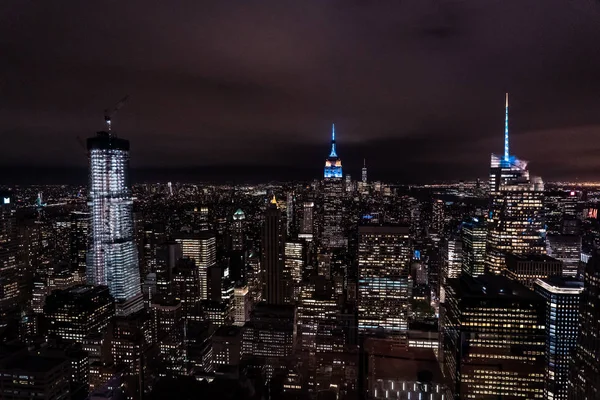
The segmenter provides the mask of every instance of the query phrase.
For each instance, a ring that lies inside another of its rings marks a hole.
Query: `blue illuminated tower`
[[[336,152],[335,130],[335,126],[332,124],[332,130],[331,151],[325,163],[323,186],[323,227],[321,244],[325,247],[334,248],[342,248],[347,246],[347,238],[345,238],[342,225],[343,215],[343,206],[342,202],[343,196],[343,184],[342,163]]]
[[[334,124],[332,124],[332,130],[331,151],[328,158],[326,160],[324,171],[324,178],[342,178],[342,166],[341,161],[338,156],[336,151],[335,128]]]
[[[545,253],[545,227],[542,214],[543,206],[544,187],[542,179],[538,177],[530,177],[526,161],[521,160],[509,153],[508,106],[508,94],[506,94],[505,103],[504,155],[491,154],[491,163],[489,185],[490,205],[488,217],[488,236],[486,254],[486,266],[488,270],[498,273],[505,267],[505,255],[509,253],[522,254]]]

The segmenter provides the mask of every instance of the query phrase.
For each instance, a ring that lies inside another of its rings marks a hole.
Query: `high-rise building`
[[[232,250],[237,251],[243,251],[245,242],[245,214],[240,208],[233,214],[232,235]]]
[[[19,271],[22,267],[19,258],[19,245],[17,239],[17,232],[12,197],[10,194],[2,194],[0,197],[1,202],[0,205],[0,324],[5,323],[4,318],[17,307],[20,292],[19,287]]]
[[[78,283],[84,283],[86,274],[86,259],[89,236],[90,214],[86,212],[73,211],[70,215],[70,263],[77,273],[77,279]]]
[[[195,264],[194,260],[182,259],[176,265],[173,271],[172,286],[172,293],[176,299],[180,301],[184,318],[193,320],[199,317],[200,304],[202,300],[201,291],[201,283],[200,270]],[[204,279],[206,282],[206,274]]]
[[[489,185],[490,205],[488,220],[488,240],[486,252],[486,266],[491,272],[499,273],[505,266],[505,254],[510,253],[520,254],[545,253],[545,228],[542,216],[544,193],[544,187],[541,178],[537,177],[530,178],[527,163],[509,154],[508,117],[508,93],[506,99],[505,117],[504,156],[499,156],[492,153]]]
[[[399,334],[406,331],[408,327],[408,286],[409,264],[413,254],[409,228],[404,226],[376,226],[367,225],[358,227],[358,326],[360,331],[367,332],[375,332],[381,328],[386,334]]]
[[[570,388],[569,400],[587,400],[600,398],[600,357],[600,341],[599,337],[600,327],[600,254],[595,254],[588,263],[584,272],[584,289],[581,295],[581,301],[579,317],[579,335],[576,348],[574,353],[569,382]]]
[[[266,209],[262,237],[262,265],[265,275],[265,280],[264,299],[270,304],[285,304],[285,296],[284,291],[285,287],[284,276],[284,244],[281,219],[281,213],[274,195]]]
[[[71,371],[69,361],[64,357],[49,357],[30,354],[26,352],[16,352],[0,361],[0,394],[3,399],[19,400],[34,399],[64,400],[71,399],[71,393],[69,381]]]
[[[285,258],[284,263],[284,277],[286,286],[285,293],[286,299],[285,303],[292,304],[298,299],[300,288],[300,284],[302,280],[304,268],[304,247],[302,242],[295,242],[289,241],[285,243],[284,250],[284,254]]]
[[[314,202],[308,201],[303,203],[302,221],[300,229],[299,238],[309,241],[312,241],[313,237],[314,221],[313,223],[314,207]]]
[[[446,287],[446,299],[443,310],[442,329],[442,353],[445,376],[449,379],[449,385],[455,399],[518,399],[523,398],[534,399],[543,397],[545,377],[545,303],[543,298],[519,283],[501,275],[485,274],[475,278],[465,275],[449,281]]]
[[[175,235],[174,240],[181,245],[182,253],[183,257],[194,261],[195,265],[199,270],[200,288],[201,298],[205,300],[208,299],[207,279],[208,269],[216,264],[216,237],[214,233],[207,231],[201,231],[194,233],[179,233]]]
[[[243,326],[250,318],[250,314],[252,307],[252,298],[247,285],[240,287],[236,287],[234,290],[234,325]]]
[[[117,313],[122,316],[135,312],[143,307],[139,266],[137,249],[133,233],[133,218],[132,214],[133,204],[129,179],[129,141],[116,137],[108,132],[99,132],[96,137],[89,138],[87,142],[90,163],[89,186],[89,203],[91,215],[90,246],[87,256],[87,280],[89,284],[108,286],[111,294],[117,302]]]
[[[363,184],[367,184],[367,174],[366,159],[364,159],[362,171],[361,178],[362,178],[362,182]]]
[[[78,285],[65,290],[54,290],[46,299],[44,312],[49,322],[49,337],[61,339],[68,342],[83,342],[84,338],[94,335],[105,333],[115,314],[114,301],[106,286],[100,286]]]
[[[579,306],[584,283],[573,278],[553,277],[552,278],[538,279],[535,283],[535,291],[546,300],[546,319],[545,323],[546,335],[546,346],[545,353],[546,361],[544,398],[551,399],[564,400],[568,399],[569,381],[569,372],[572,352],[577,343],[578,333]]]
[[[469,275],[475,277],[483,274],[485,270],[485,261],[487,234],[487,228],[485,223],[474,217],[470,222],[464,223],[462,227],[462,248],[463,252],[462,265],[462,270]]]
[[[462,241],[454,236],[443,240],[442,245],[442,253],[441,251],[442,259],[442,274],[440,282],[440,301],[444,303],[444,287],[448,279],[452,279],[458,277],[462,271],[463,256]]]
[[[506,267],[505,274],[511,278],[518,281],[533,290],[536,279],[541,279],[553,276],[561,276],[563,267],[561,261],[544,254],[530,254],[526,255],[508,254],[506,257]]]
[[[342,174],[342,164],[336,152],[335,129],[332,125],[332,130],[331,151],[329,156],[326,160],[324,171],[323,190],[323,223],[322,240],[321,242],[324,247],[337,248],[342,248],[347,246],[347,239],[344,234],[342,221],[343,217],[343,203],[344,189]]]
[[[238,326],[222,326],[217,329],[214,334],[212,340],[213,365],[215,370],[222,366],[238,366],[240,362],[241,354],[243,328]]]
[[[267,368],[267,375],[269,379],[272,375],[273,371],[286,366],[289,358],[292,354],[295,346],[296,334],[296,316],[295,307],[291,305],[275,305],[264,303],[256,304],[256,306],[252,312],[250,321],[246,323],[243,330],[242,349],[242,356],[246,358],[253,358],[260,361],[260,364]]]
[[[430,227],[436,231],[440,232],[444,229],[445,223],[445,204],[441,199],[436,199],[432,202],[431,221]]]
[[[563,235],[553,234],[546,237],[546,250],[548,255],[561,261],[563,265],[563,276],[575,277],[577,275],[581,258],[582,244],[581,236],[577,235]]]

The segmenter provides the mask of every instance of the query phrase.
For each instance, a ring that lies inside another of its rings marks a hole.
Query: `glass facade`
[[[89,284],[108,286],[111,294],[117,302],[124,302],[141,295],[137,247],[134,241],[132,208],[133,204],[129,182],[129,144],[128,140],[118,139],[102,131],[96,137],[88,139],[88,146],[90,165],[88,198],[91,216],[90,243],[87,258],[87,280]]]

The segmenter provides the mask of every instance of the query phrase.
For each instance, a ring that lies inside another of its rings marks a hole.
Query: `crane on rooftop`
[[[126,95],[125,97],[120,100],[112,110],[112,111],[108,109],[105,110],[105,117],[104,117],[107,129],[109,136],[111,132],[111,128],[112,118],[117,111],[126,103],[130,95]]]

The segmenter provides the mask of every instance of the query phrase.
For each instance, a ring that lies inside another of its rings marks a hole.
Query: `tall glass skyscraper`
[[[96,136],[87,140],[90,165],[88,198],[91,216],[90,242],[87,257],[87,280],[89,284],[108,286],[110,293],[117,301],[117,315],[127,315],[139,310],[143,306],[141,292],[138,254],[134,238],[132,208],[133,204],[129,180],[129,141],[115,137],[106,132],[99,132]]]
[[[506,95],[504,155],[499,156],[492,153],[489,185],[490,205],[488,219],[488,235],[486,255],[486,267],[491,271],[498,273],[505,267],[505,253],[521,254],[545,253],[545,228],[542,216],[544,192],[543,181],[538,177],[530,177],[526,162],[509,155],[508,138],[508,94]]]
[[[323,223],[322,244],[324,247],[337,248],[342,248],[347,246],[347,239],[344,235],[342,224],[343,214],[343,197],[342,164],[336,152],[335,129],[332,125],[331,152],[325,163],[324,171],[323,192]]]

